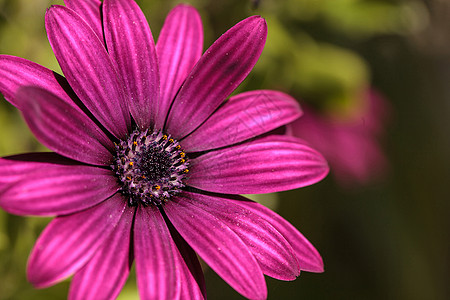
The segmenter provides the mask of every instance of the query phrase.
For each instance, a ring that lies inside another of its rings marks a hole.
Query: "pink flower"
[[[204,279],[196,253],[218,274],[243,296],[253,299],[263,299],[268,295],[263,274],[282,280],[294,280],[301,270],[323,272],[323,263],[317,251],[293,226],[272,211],[238,195],[246,193],[269,193],[302,187],[320,181],[328,172],[327,163],[319,153],[294,138],[268,133],[300,117],[301,111],[296,101],[283,93],[268,90],[248,92],[226,99],[248,74],[260,56],[266,39],[267,29],[264,19],[256,16],[245,19],[226,32],[203,54],[202,26],[198,13],[191,6],[179,5],[167,17],[156,47],[145,17],[135,2],[126,0],[66,0],[67,7],[54,5],[46,13],[46,26],[49,40],[65,77],[24,59],[4,55],[0,56],[0,90],[7,100],[20,110],[34,135],[53,152],[23,154],[0,159],[0,206],[8,212],[21,215],[56,216],[42,233],[30,255],[27,272],[30,283],[39,288],[48,287],[73,274],[69,299],[107,299],[116,297],[127,279],[131,265],[135,260],[139,293],[143,299],[200,299],[205,297]]]
[[[327,116],[320,115],[311,109],[304,108],[304,115],[290,125],[294,136],[301,138],[320,151],[330,163],[331,171],[338,183],[346,187],[355,186],[353,184],[364,185],[383,176],[388,168],[387,160],[380,144],[380,140],[384,134],[388,108],[384,99],[376,91],[368,90],[361,99],[363,102],[362,109],[351,118],[343,120]]]

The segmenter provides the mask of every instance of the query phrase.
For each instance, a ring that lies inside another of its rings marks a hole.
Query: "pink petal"
[[[16,96],[16,100],[20,105],[24,117],[29,127],[39,141],[51,149],[60,154],[78,161],[96,165],[109,165],[112,158],[111,150],[113,152],[114,146],[110,139],[101,131],[93,121],[82,112],[74,108],[54,95],[42,89],[31,87],[26,87],[19,90]]]
[[[203,124],[195,131],[182,141],[183,148],[190,152],[208,150],[238,143],[270,131],[293,121],[302,115],[298,102],[288,95],[281,92],[264,90],[243,93],[236,96],[232,97],[221,107]]]
[[[156,128],[163,128],[165,119],[169,110],[170,105],[181,85],[201,56],[203,48],[203,30],[201,20],[199,15],[195,8],[185,4],[179,4],[168,15],[160,34],[156,47],[159,66],[161,85],[161,95],[158,110],[156,117]]]
[[[278,231],[283,235],[293,248],[299,261],[300,269],[304,271],[320,273],[324,271],[324,267],[322,259],[319,253],[309,241],[293,226],[287,221],[271,210],[260,204],[244,198],[242,197],[236,197],[236,199],[229,199],[236,204],[241,206],[253,212],[266,220]]]
[[[184,197],[174,197],[163,207],[168,217],[176,229],[186,241],[211,268],[239,293],[250,299],[265,299],[267,295],[267,290],[263,274],[259,265],[247,246],[227,225],[218,218],[206,211],[194,205]]]
[[[202,268],[195,252],[186,242],[169,222],[168,225],[171,235],[179,251],[179,259],[181,290],[180,299],[206,299],[206,289],[204,276]]]
[[[99,0],[64,0],[65,5],[76,12],[89,24],[92,29],[96,34],[100,40],[103,40],[103,33],[101,17],[101,8],[102,2]]]
[[[15,98],[16,94],[21,87],[28,86],[34,86],[51,92],[61,99],[65,102],[77,108],[71,97],[76,97],[70,87],[65,78],[54,72],[33,62],[17,57],[5,55],[0,55],[0,92],[4,95],[5,99],[18,108],[21,109]]]
[[[159,102],[159,74],[155,46],[149,26],[145,17],[139,7],[134,1],[124,0],[104,0],[103,7],[105,37],[108,51],[110,55],[117,64],[119,74],[122,79],[130,111],[138,126],[142,129],[147,129],[154,123],[156,106]]]
[[[59,155],[52,152],[39,152],[33,153],[21,154],[0,158],[0,172],[6,176],[0,176],[0,185],[4,188],[25,178],[28,174],[33,172],[37,165],[46,166],[50,166],[55,164],[64,165],[79,165],[80,163]]]
[[[267,33],[267,25],[264,19],[258,16],[254,16],[246,19],[237,24],[220,37],[204,54],[187,78],[175,100],[169,114],[167,122],[167,129],[175,138],[180,139],[192,131],[210,116],[213,112],[247,76],[257,61],[264,47]]]
[[[43,154],[22,155],[0,158],[0,188],[2,196],[0,198],[0,206],[10,213],[22,215],[57,215],[73,213],[96,205],[114,194],[119,188],[117,180],[112,171],[101,168],[77,164],[73,161],[61,159],[58,155],[51,153],[41,153]]]
[[[63,72],[71,86],[80,99],[98,120],[113,134],[118,138],[125,138],[131,126],[130,118],[123,90],[123,84],[119,79],[114,66],[102,42],[87,23],[74,11],[63,6],[53,6],[47,10],[46,19],[46,27],[50,43]]]
[[[327,175],[328,171],[327,163],[319,153],[307,146],[300,143],[296,138],[285,136],[271,135],[264,138],[215,151],[210,152],[191,160],[191,170],[187,185],[208,191],[232,194],[243,194],[266,193],[288,190],[310,185],[319,181]]]
[[[143,299],[177,299],[180,294],[181,285],[179,268],[181,264],[177,258],[177,251],[169,231],[161,214],[157,208],[151,205],[147,207],[138,206],[136,215],[134,231],[134,251],[136,262],[137,283],[140,297]]]
[[[131,266],[132,260],[130,256],[131,229],[135,210],[127,207],[116,227],[88,263],[78,271],[74,276],[70,286],[69,299],[74,300],[78,299],[82,300],[87,299],[116,299],[127,279]]]
[[[62,280],[82,267],[95,253],[114,229],[124,211],[127,202],[120,193],[116,195],[96,206],[75,214],[58,217],[51,222],[43,232],[37,241],[33,249],[29,258],[27,270],[28,279],[36,288],[42,288],[50,286],[57,282]]]
[[[180,290],[180,295],[179,299],[206,299],[206,290],[201,290],[198,284],[190,271],[187,267],[183,265],[183,261],[179,264],[184,266],[180,268],[180,281],[181,285]],[[180,260],[183,258],[179,258]]]
[[[284,280],[294,280],[300,273],[300,271],[296,256],[291,246],[281,234],[268,222],[257,214],[241,206],[237,205],[225,198],[200,194],[184,193],[183,201],[187,201],[191,205],[199,207],[218,218],[237,234],[247,246],[258,262],[264,274],[277,279]]]

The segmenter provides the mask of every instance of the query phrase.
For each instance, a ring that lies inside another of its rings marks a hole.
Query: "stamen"
[[[164,134],[159,131],[153,131],[145,130],[143,132],[136,130],[127,139],[116,144],[116,154],[113,165],[111,166],[122,185],[121,191],[128,199],[128,205],[133,206],[140,204],[147,206],[151,204],[160,205],[169,201],[171,197],[179,193],[184,186],[185,179],[188,172],[189,161],[178,142],[169,135]]]

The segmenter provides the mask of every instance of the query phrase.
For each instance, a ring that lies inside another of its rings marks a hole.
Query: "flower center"
[[[142,132],[135,130],[127,140],[120,141],[116,146],[116,154],[112,165],[111,166],[122,184],[121,192],[129,199],[129,206],[135,206],[139,204],[148,205],[152,204],[159,205],[166,202],[174,195],[180,192],[180,189],[184,187],[184,181],[188,172],[189,162],[179,143],[168,135],[164,134],[160,131],[156,131],[146,130]]]

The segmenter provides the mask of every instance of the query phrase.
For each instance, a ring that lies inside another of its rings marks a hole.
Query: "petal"
[[[2,188],[8,187],[11,183],[15,183],[27,177],[29,173],[32,173],[38,165],[45,167],[56,164],[63,165],[79,165],[79,162],[71,160],[58,154],[51,152],[39,152],[33,153],[21,154],[0,158],[0,174],[4,174],[4,176],[0,176],[0,184]]]
[[[126,281],[130,271],[132,261],[130,257],[131,229],[135,210],[127,207],[116,227],[88,263],[77,272],[74,276],[70,286],[69,299],[73,300],[78,299],[82,300],[87,299],[116,299]]]
[[[288,95],[281,92],[264,90],[243,93],[236,96],[232,97],[221,107],[203,124],[198,129],[188,136],[182,141],[183,147],[190,152],[207,150],[235,144],[270,131],[293,121],[301,116],[301,112],[300,107],[297,101]]]
[[[180,290],[180,295],[179,299],[187,299],[185,300],[194,299],[206,299],[206,290],[203,282],[203,289],[200,288],[197,281],[196,281],[188,267],[186,267],[181,261],[179,266],[183,265],[183,267],[180,267],[180,281],[181,285]],[[181,256],[179,259],[182,260]]]
[[[0,92],[4,95],[5,99],[18,108],[21,109],[19,105],[16,101],[15,96],[19,89],[24,86],[33,86],[50,91],[65,102],[74,104],[69,95],[74,96],[73,92],[67,82],[65,78],[54,72],[33,62],[17,57],[5,55],[0,55]]]
[[[10,213],[21,215],[57,215],[73,213],[93,206],[112,196],[119,188],[117,180],[112,171],[96,167],[77,164],[67,159],[66,162],[61,163],[58,155],[51,153],[43,153],[42,158],[32,159],[39,154],[29,155],[22,155],[0,158],[0,187],[1,193],[0,206]],[[4,183],[2,178],[7,178],[8,182]]]
[[[206,289],[203,271],[197,256],[193,249],[187,243],[176,230],[170,222],[166,220],[172,237],[179,251],[180,271],[181,292],[180,299],[206,299]]]
[[[265,299],[267,295],[267,290],[263,274],[258,263],[245,244],[227,225],[218,218],[203,209],[193,205],[191,201],[182,196],[173,198],[163,207],[168,217],[176,229],[186,241],[211,268],[238,292],[250,299]]]
[[[156,47],[158,59],[161,84],[161,91],[160,100],[156,117],[156,128],[163,128],[164,123],[171,103],[182,84],[190,72],[201,56],[203,48],[203,30],[200,17],[196,9],[189,5],[181,4],[175,7],[168,15],[160,33]]]
[[[267,33],[267,25],[264,19],[258,16],[254,16],[246,19],[237,24],[220,37],[205,53],[194,68],[183,85],[173,104],[168,117],[167,129],[175,138],[180,139],[192,131],[208,118],[211,114],[247,76],[257,61],[264,47]]]
[[[127,201],[119,194],[116,195],[96,206],[81,212],[65,216],[58,217],[51,222],[43,232],[37,241],[32,251],[28,262],[27,273],[28,279],[35,287],[40,288],[48,287],[65,278],[80,268],[90,259],[103,243],[115,227],[119,220],[125,208]]]
[[[283,236],[268,222],[257,214],[240,206],[233,203],[226,198],[217,196],[210,196],[201,194],[185,193],[182,201],[187,201],[191,204],[199,207],[220,219],[224,223],[242,239],[258,262],[264,274],[277,279],[284,280],[294,280],[300,273],[298,262],[293,249]]]
[[[210,152],[191,160],[191,173],[186,184],[207,191],[232,194],[244,194],[269,193],[293,189],[313,184],[324,178],[328,172],[328,165],[322,156],[310,147],[300,143],[297,139],[286,136],[271,135],[260,139],[228,148]]]
[[[16,96],[16,101],[20,104],[24,118],[31,130],[40,142],[57,153],[81,162],[97,165],[108,165],[112,158],[111,152],[114,148],[114,144],[97,126],[87,115],[71,106],[54,95],[44,90],[33,87],[25,87],[20,89]]]
[[[101,4],[102,4],[100,0],[64,0],[65,5],[76,12],[89,24],[92,29],[96,34],[100,40],[103,40],[103,33],[101,17]]]
[[[161,214],[157,208],[151,205],[147,207],[139,206],[136,215],[134,233],[134,251],[136,262],[137,283],[140,297],[143,299],[177,299],[180,294],[181,282],[180,284],[179,261],[177,258],[177,251],[169,231]]]
[[[117,64],[118,72],[121,77],[124,84],[124,90],[127,95],[128,105],[131,113],[138,126],[142,129],[149,128],[155,118],[155,108],[159,101],[159,74],[154,41],[149,26],[145,17],[139,7],[134,1],[124,0],[105,0],[103,4],[105,37],[106,42],[109,54]]]
[[[324,271],[324,267],[322,259],[318,251],[314,247],[293,225],[271,210],[260,204],[244,198],[242,197],[236,197],[236,199],[230,199],[230,200],[243,207],[253,212],[266,220],[284,236],[293,248],[299,261],[300,269],[304,271],[320,273]]]
[[[123,84],[119,79],[114,66],[103,44],[87,23],[74,11],[63,6],[53,6],[47,10],[46,19],[46,27],[50,43],[63,72],[71,86],[80,99],[98,120],[113,134],[118,138],[125,138],[131,126],[130,118],[123,90]]]

